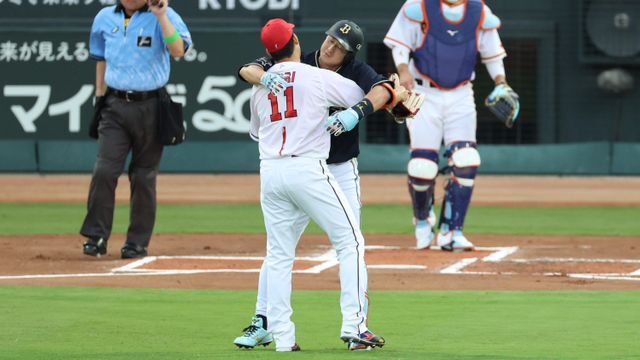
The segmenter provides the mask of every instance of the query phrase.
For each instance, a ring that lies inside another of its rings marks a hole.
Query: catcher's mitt
[[[506,84],[499,84],[485,100],[485,104],[491,112],[509,128],[513,126],[519,114],[520,107],[518,94],[510,87]]]
[[[389,80],[393,81],[396,92],[402,94],[401,97],[406,97],[404,100],[400,101],[394,106],[387,109],[397,123],[401,124],[405,122],[406,119],[414,116],[417,114],[425,100],[425,95],[415,91],[408,91],[402,86],[400,84],[399,78],[397,74],[392,74]]]

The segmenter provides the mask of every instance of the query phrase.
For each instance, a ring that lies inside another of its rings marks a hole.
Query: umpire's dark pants
[[[163,147],[156,139],[156,120],[158,109],[158,98],[129,102],[114,95],[107,95],[98,129],[99,137],[98,141],[99,147],[88,197],[88,210],[80,232],[83,236],[108,239],[112,229],[115,199],[115,191],[119,177],[123,171],[127,155],[132,150],[132,157],[128,172],[130,181],[131,197],[130,223],[127,234],[126,243],[147,248],[153,230],[156,214],[156,180]]]

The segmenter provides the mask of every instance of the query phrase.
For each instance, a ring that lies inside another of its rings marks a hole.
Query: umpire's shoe
[[[368,330],[358,335],[342,335],[341,339],[348,344],[348,349],[353,350],[364,350],[364,348],[359,348],[353,344],[359,344],[371,347],[383,347],[386,343],[384,338],[375,334]]]
[[[265,329],[263,319],[259,316],[255,315],[252,319],[252,324],[249,326],[243,329],[244,333],[242,336],[238,337],[234,340],[234,344],[240,348],[253,348],[259,345],[266,346],[270,344],[273,340],[272,334]]]
[[[146,248],[137,245],[126,243],[125,244],[121,250],[121,258],[124,259],[129,259],[146,257],[148,254]]]
[[[100,238],[88,238],[83,245],[83,253],[87,255],[98,257],[107,253],[107,240]]]

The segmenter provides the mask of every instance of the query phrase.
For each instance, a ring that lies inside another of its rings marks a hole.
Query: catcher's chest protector
[[[423,46],[415,51],[414,60],[416,68],[440,87],[445,88],[454,88],[470,80],[475,69],[478,50],[477,43],[479,28],[484,6],[481,0],[470,0],[466,2],[464,12],[460,21],[454,22],[444,17],[441,0],[424,0],[426,12],[427,25]]]

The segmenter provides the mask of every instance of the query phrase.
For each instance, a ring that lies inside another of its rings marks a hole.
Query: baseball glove
[[[485,104],[490,111],[509,128],[512,128],[519,114],[520,104],[518,95],[508,84],[499,84],[494,89],[490,95],[485,100]]]
[[[406,90],[401,84],[397,74],[392,74],[390,78],[394,84],[394,88],[399,97],[405,100],[400,101],[394,106],[387,109],[397,123],[400,124],[404,123],[406,119],[414,116],[417,114],[425,100],[425,95],[419,92]]]

